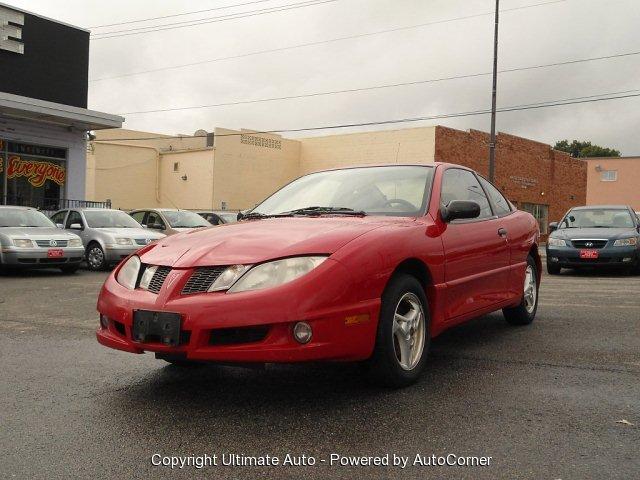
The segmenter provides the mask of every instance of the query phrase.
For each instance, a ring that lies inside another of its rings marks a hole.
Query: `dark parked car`
[[[562,268],[601,267],[622,267],[628,270],[640,271],[640,222],[632,208],[623,205],[580,206],[569,210],[559,223],[553,222],[549,225],[552,232],[549,237],[546,248],[547,256],[547,270],[549,274],[558,274]]]

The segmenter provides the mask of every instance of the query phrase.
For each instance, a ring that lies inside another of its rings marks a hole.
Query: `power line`
[[[274,0],[256,0],[247,2],[231,5],[217,7],[208,9],[186,12],[175,14],[161,16],[155,17],[150,17],[142,19],[106,24],[99,25],[88,27],[91,28],[101,28],[113,26],[124,25],[149,21],[183,16],[195,14],[232,8],[242,6],[273,1]]]
[[[423,23],[413,25],[381,30],[317,41],[270,49],[262,50],[235,55],[215,58],[207,60],[151,69],[112,76],[90,79],[89,82],[93,82],[109,80],[134,76],[168,70],[176,69],[241,58],[302,48],[349,40],[414,29],[440,24],[470,19],[494,14],[494,11],[476,14]],[[505,9],[500,10],[501,13],[533,8],[547,5],[565,2],[569,0],[555,0]]]
[[[175,29],[220,22],[237,19],[263,15],[271,13],[291,10],[335,2],[340,0],[309,0],[296,4],[289,4],[257,10],[237,13],[185,22],[176,22],[172,24],[161,25],[146,27],[141,27],[133,29],[108,32],[91,36],[91,40],[100,40],[142,34],[153,32]]]
[[[491,75],[493,72],[480,72],[471,74],[459,75],[430,79],[380,85],[348,89],[317,92],[295,95],[248,100],[241,100],[212,104],[192,106],[126,112],[122,112],[121,115],[132,115],[180,111],[210,108],[258,103],[325,96],[337,94],[351,93],[425,84],[472,78]],[[640,55],[640,51],[632,52],[580,59],[574,59],[565,61],[499,70],[498,73],[508,73],[538,69],[596,61],[617,58]]]
[[[377,121],[310,127],[254,131],[250,134],[275,134],[337,129],[383,125],[462,117],[482,115],[491,113],[491,109],[484,109],[463,112],[440,114],[436,115]],[[577,97],[503,107],[498,108],[497,112],[510,112],[554,107],[597,102],[640,97],[640,89],[629,90]],[[166,135],[153,137],[97,139],[96,142],[117,141],[137,141],[161,139],[175,139],[206,138],[202,135],[180,135],[174,136]],[[246,133],[241,133],[220,134],[215,137],[239,136]]]

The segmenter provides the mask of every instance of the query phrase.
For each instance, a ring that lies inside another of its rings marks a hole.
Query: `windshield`
[[[127,214],[125,212],[117,210],[85,210],[84,213],[87,223],[90,228],[142,228],[140,224]]]
[[[193,212],[180,210],[181,211],[163,211],[162,213],[172,228],[187,228],[208,227],[212,226],[209,222],[196,213]]]
[[[55,225],[42,213],[36,210],[22,209],[8,209],[2,208],[0,211],[0,227],[22,227],[55,228]]]
[[[594,208],[592,209],[581,209],[571,210],[565,217],[560,224],[560,228],[634,228],[634,223],[629,211],[625,209],[605,208]]]
[[[427,193],[433,176],[433,168],[428,166],[386,166],[343,169],[316,173],[304,176],[285,186],[252,210],[252,214],[273,215],[311,207],[319,207],[331,209],[349,209],[373,215],[404,216],[419,216],[424,211]]]
[[[233,223],[237,221],[237,213],[221,213],[217,215],[222,218],[226,223]]]

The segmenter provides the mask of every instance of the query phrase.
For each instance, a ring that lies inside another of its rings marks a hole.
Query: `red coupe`
[[[528,325],[536,314],[541,267],[538,251],[539,229],[532,215],[518,210],[486,179],[462,166],[438,163],[431,165],[397,165],[336,169],[306,175],[288,184],[247,213],[240,222],[178,234],[149,245],[121,263],[107,278],[97,302],[101,320],[96,339],[105,346],[133,353],[155,352],[156,357],[181,366],[196,362],[253,363],[318,361],[366,361],[371,375],[383,384],[400,387],[416,380],[424,366],[431,338],[451,327],[478,316],[501,309],[509,324]]]

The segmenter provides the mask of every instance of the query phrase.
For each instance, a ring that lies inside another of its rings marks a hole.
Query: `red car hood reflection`
[[[192,231],[168,237],[158,242],[156,247],[141,256],[142,263],[183,268],[214,265],[253,264],[273,259],[290,256],[316,254],[331,254],[352,240],[363,234],[387,224],[404,223],[415,219],[392,217],[316,217],[312,218],[287,217],[248,221]]]

